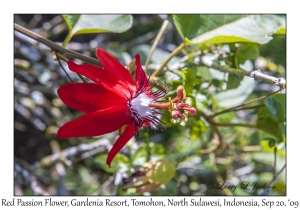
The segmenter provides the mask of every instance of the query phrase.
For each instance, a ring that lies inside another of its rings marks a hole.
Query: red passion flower
[[[96,83],[75,83],[67,84],[59,88],[57,92],[62,101],[68,106],[86,114],[62,126],[58,131],[57,136],[61,138],[86,137],[97,136],[112,132],[125,127],[125,129],[118,138],[109,152],[106,162],[109,167],[112,161],[116,155],[133,136],[137,134],[143,125],[157,129],[164,129],[165,125],[157,115],[157,109],[166,109],[171,112],[174,121],[185,120],[187,112],[193,114],[197,111],[187,103],[182,103],[184,96],[184,89],[180,86],[177,90],[177,95],[172,101],[169,97],[169,102],[164,103],[160,103],[159,99],[166,95],[168,91],[166,87],[159,88],[153,93],[152,88],[158,84],[156,82],[152,87],[142,68],[139,55],[135,55],[136,71],[135,82],[128,70],[105,50],[97,48],[95,53],[103,67],[103,68],[87,64],[78,65],[71,61],[67,62],[69,69],[90,79]],[[181,109],[186,114],[180,114]]]

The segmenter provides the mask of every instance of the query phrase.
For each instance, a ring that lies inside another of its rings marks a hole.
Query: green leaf
[[[196,121],[198,122],[193,122],[193,120],[191,124],[192,124],[190,131],[191,139],[199,139],[201,134],[204,133],[205,129],[206,131],[206,126],[204,122],[201,120]]]
[[[135,152],[132,157],[133,163],[136,165],[140,165],[144,164],[147,160],[147,146],[146,144],[142,144]],[[149,151],[151,155],[152,156],[156,156],[162,158],[164,153],[164,149],[163,145],[158,143],[150,142],[149,145]]]
[[[76,24],[81,15],[68,15],[64,14],[62,15],[68,27],[69,31],[73,30],[72,29]]]
[[[63,15],[64,18],[69,28],[71,37],[77,34],[98,33],[108,32],[119,33],[126,31],[132,26],[132,16],[130,15]]]
[[[258,114],[257,127],[262,130],[272,135],[277,138],[277,142],[284,142],[285,140],[285,138],[281,128],[280,123],[278,120],[271,112],[267,107],[262,107],[264,108],[261,108]]]
[[[278,147],[277,148],[277,155],[279,155],[283,157],[285,157],[286,153],[285,154],[285,149],[283,148],[284,149],[279,149],[278,146],[279,145],[283,143],[280,143],[276,145],[277,140],[272,137],[268,137],[270,138],[264,138],[264,139],[260,141],[260,144],[263,150],[264,151],[274,153],[274,146]]]
[[[115,157],[111,165],[111,167],[109,167],[106,163],[107,154],[99,155],[99,156],[95,158],[95,162],[99,164],[103,169],[104,170],[109,173],[113,173],[117,172],[119,168],[123,167],[124,168],[130,168],[130,163],[128,157],[120,153],[118,153]]]
[[[245,101],[249,96],[252,92],[255,86],[255,82],[253,79],[253,78],[248,77],[244,77],[240,84],[238,88],[224,91],[216,94],[214,98],[218,101],[218,105],[224,108],[228,108],[239,105]]]
[[[271,112],[274,116],[275,117],[277,118],[279,122],[284,120],[285,118],[285,113],[281,104],[277,99],[272,96],[268,97],[264,100],[264,103],[266,106]]]
[[[252,43],[245,43],[238,49],[237,53],[236,58],[238,62],[238,64],[244,64],[246,60],[255,60],[259,55],[259,49],[257,45],[258,44]]]
[[[179,188],[177,186],[177,181],[173,179],[173,180],[170,181],[165,184],[162,185],[157,189],[151,192],[152,197],[153,195],[158,196],[163,196],[167,195],[170,196],[174,196],[178,195]]]
[[[285,114],[286,112],[286,94],[276,94],[272,96],[273,98],[277,99],[280,103]]]
[[[286,28],[280,28],[279,30],[274,33],[275,34],[286,34]]]
[[[227,23],[237,20],[246,15],[173,15],[174,22],[176,27],[178,31],[182,37],[191,40],[196,37],[207,32],[215,29]]]
[[[268,137],[264,138],[261,142],[263,142],[262,144],[264,149],[267,144],[268,148],[269,149],[273,148],[276,144],[276,139],[275,139],[272,137]],[[272,150],[267,150],[270,151],[274,151]]]
[[[192,67],[192,69],[195,68],[197,72],[197,76],[201,77],[203,80],[207,81],[211,81],[212,79],[210,72],[208,67],[200,66],[196,66],[198,67]]]
[[[146,175],[150,183],[159,184],[163,184],[171,180],[175,174],[175,166],[171,161],[165,160],[161,160],[154,163],[147,163],[147,166],[151,169],[147,170],[147,171]]]
[[[195,68],[185,68],[183,69],[182,70],[182,75],[184,82],[184,87],[187,93],[191,93],[194,88],[194,85],[202,83],[200,78],[197,78],[197,69]]]
[[[240,85],[241,81],[244,77],[242,76],[230,74],[229,73],[227,85],[227,90],[231,89],[235,89],[236,88]]]
[[[273,139],[269,139],[268,144],[269,148],[271,148],[275,146],[276,140],[272,138]]]
[[[212,43],[250,42],[255,43],[264,44],[268,42],[273,38],[269,35],[279,32],[282,33],[285,26],[285,17],[276,15],[173,15],[174,22],[177,29],[180,34],[185,40],[187,44]]]

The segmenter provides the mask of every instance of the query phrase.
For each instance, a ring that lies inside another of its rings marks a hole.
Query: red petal
[[[108,52],[101,48],[97,48],[96,51],[96,55],[99,60],[103,66],[105,70],[117,77],[122,81],[130,86],[135,86],[132,78],[129,71],[117,60],[111,55]]]
[[[75,72],[83,75],[87,77],[105,88],[123,97],[125,93],[128,96],[130,96],[129,89],[128,85],[114,76],[108,72],[99,67],[94,66],[87,64],[79,65],[71,61],[66,62],[68,63],[69,69]]]
[[[89,113],[80,117],[75,120],[64,125],[58,130],[57,136],[61,138],[84,137],[93,136],[97,136],[112,132],[118,129],[124,125],[129,123],[133,120],[129,112],[128,106],[124,104],[125,105],[120,105],[109,108],[104,110],[100,110],[92,113]]]
[[[116,155],[125,145],[135,134],[135,123],[136,122],[132,121],[121,136],[117,139],[112,148],[109,152],[106,160],[106,164],[110,167],[112,161]]]
[[[121,97],[113,92],[112,92],[97,84],[87,83],[74,83],[72,84],[67,84],[59,88],[57,91],[58,94],[61,99],[66,105],[79,111],[88,113],[93,112],[122,104],[126,103],[127,99],[125,97]]]
[[[147,77],[143,69],[142,68],[140,60],[140,56],[138,53],[136,56],[135,54],[136,66],[136,86],[139,87],[141,85],[145,85],[145,88],[149,90],[146,91],[146,93],[150,93],[150,87],[150,82],[149,82]]]

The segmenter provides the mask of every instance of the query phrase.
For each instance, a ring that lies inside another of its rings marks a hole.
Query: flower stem
[[[71,50],[66,49],[55,43],[33,32],[15,23],[14,24],[14,29],[19,32],[47,46],[54,51],[58,52],[70,57],[79,59],[88,63],[98,66],[100,66],[99,62],[98,60],[84,55]]]
[[[152,78],[155,78],[163,69],[168,62],[183,49],[185,45],[183,42],[182,44],[177,47],[166,59],[156,71],[152,74]]]

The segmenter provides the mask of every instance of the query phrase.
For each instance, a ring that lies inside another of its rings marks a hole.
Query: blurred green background
[[[57,89],[70,81],[56,60],[52,60],[54,53],[46,46],[18,32],[14,32],[14,140],[15,172],[14,191],[15,195],[151,195],[260,195],[265,189],[252,189],[255,184],[268,185],[284,165],[286,160],[285,133],[286,128],[285,123],[286,104],[285,94],[277,94],[251,104],[257,108],[237,110],[218,115],[214,118],[220,125],[216,129],[199,112],[188,120],[185,126],[171,123],[169,117],[163,115],[162,119],[167,125],[166,132],[142,129],[138,138],[130,141],[116,158],[109,169],[105,164],[107,152],[118,135],[118,131],[94,138],[74,138],[67,140],[57,138],[56,133],[59,127],[83,114],[64,105],[57,95]],[[167,69],[158,75],[160,85],[167,85],[170,90],[168,96],[174,96],[178,85],[184,86],[188,96],[192,98],[194,107],[209,115],[260,97],[278,90],[278,86],[262,81],[255,81],[251,78],[233,76],[207,67],[198,61],[204,58],[213,58],[220,63],[225,63],[232,68],[248,70],[259,69],[266,74],[286,78],[286,34],[274,34],[272,40],[265,44],[247,43],[196,44],[184,47],[169,63]],[[66,48],[95,58],[95,47],[104,48],[125,65],[129,64],[135,54],[140,53],[143,66],[152,45],[164,21],[168,19],[170,23],[152,56],[147,73],[155,71],[166,58],[182,43],[183,39],[173,22],[177,19],[169,15],[137,15],[132,15],[132,23],[124,32],[112,33],[75,34],[69,41]],[[19,15],[14,16],[16,23],[48,39],[61,45],[68,35],[68,26],[62,15],[39,14],[31,15]],[[154,186],[147,192],[141,192],[132,178],[144,176],[136,173],[147,161],[167,160],[175,165],[176,170],[170,181]],[[286,195],[285,170],[279,177],[269,195]],[[82,82],[77,75],[68,70],[66,63],[61,61],[73,81]],[[242,182],[249,183],[250,190],[240,188]],[[259,128],[241,126],[237,124],[252,124]],[[226,186],[237,186],[236,190],[224,189]],[[282,112],[282,119],[277,121],[278,110]],[[135,183],[129,188],[124,187],[127,182]],[[283,136],[279,137],[273,134],[280,131]],[[73,155],[70,151],[73,147],[77,149]],[[37,181],[37,186],[32,186],[33,181]],[[271,111],[275,106],[275,114]],[[220,148],[220,140],[224,147]]]

